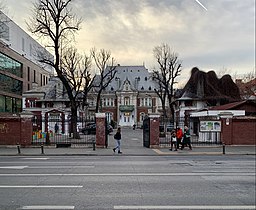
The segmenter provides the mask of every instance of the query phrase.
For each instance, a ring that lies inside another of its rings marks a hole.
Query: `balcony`
[[[120,111],[123,112],[132,112],[134,109],[134,105],[120,105],[119,108]]]

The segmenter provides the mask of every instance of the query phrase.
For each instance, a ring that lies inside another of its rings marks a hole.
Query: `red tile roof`
[[[247,102],[248,101],[240,101],[238,102],[228,103],[228,104],[217,106],[211,108],[208,110],[229,110],[234,109],[239,106]]]

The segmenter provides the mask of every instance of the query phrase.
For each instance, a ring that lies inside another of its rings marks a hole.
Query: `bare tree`
[[[94,61],[99,71],[99,74],[94,86],[95,87],[97,88],[96,111],[95,109],[96,114],[98,111],[99,113],[99,108],[101,104],[100,98],[103,91],[111,82],[115,76],[116,72],[114,63],[114,59],[115,58],[111,57],[111,52],[106,50],[102,49],[98,52],[97,51],[94,47],[91,51],[91,54]]]
[[[67,91],[68,96],[71,104],[71,116],[72,130],[74,134],[74,137],[76,137],[77,129],[76,130],[77,122],[77,112],[76,97],[73,85],[68,78],[66,70],[67,69],[61,68],[61,44],[64,43],[73,38],[75,32],[78,31],[81,23],[81,20],[76,17],[72,12],[70,6],[71,0],[40,0],[34,4],[34,13],[30,20],[30,23],[27,24],[30,31],[38,36],[43,38],[43,41],[47,42],[46,46],[53,50],[55,57],[54,61],[46,57],[42,57],[39,61],[43,63],[52,66],[55,70],[58,76],[62,82]]]
[[[224,67],[223,68],[218,70],[217,73],[218,78],[220,78],[224,75],[229,74],[231,74],[231,70]]]
[[[254,80],[256,78],[256,74],[255,67],[253,68],[255,69],[250,72],[246,73],[242,76],[242,79],[245,81],[243,82],[248,82]]]
[[[92,81],[91,78],[90,70],[91,64],[91,59],[90,57],[85,55],[83,56],[78,53],[76,48],[72,47],[70,47],[63,51],[61,62],[61,67],[63,74],[68,82],[70,84],[73,97],[72,100],[75,100],[74,101],[70,103],[74,105],[73,109],[77,111],[79,107],[83,106],[84,94],[88,95],[87,94],[92,84],[87,81]],[[72,124],[74,134],[74,138],[79,138],[79,133],[76,132],[77,118],[74,118],[74,121],[72,121]],[[75,126],[73,126],[74,123]]]
[[[163,44],[159,46],[158,46],[153,49],[154,56],[156,59],[159,66],[159,69],[153,71],[153,78],[158,84],[159,89],[154,90],[161,100],[162,104],[163,111],[163,115],[166,117],[168,114],[165,108],[165,103],[166,97],[168,99],[169,109],[170,109],[172,118],[174,118],[174,86],[176,82],[176,78],[181,75],[180,74],[182,65],[180,60],[178,60],[178,54],[174,52],[172,52],[168,44]]]

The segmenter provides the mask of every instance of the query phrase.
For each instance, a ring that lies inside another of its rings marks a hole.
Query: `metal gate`
[[[165,146],[169,147],[170,145],[171,135],[171,131],[177,129],[179,126],[184,132],[184,127],[185,125],[189,127],[190,131],[191,138],[190,138],[192,146],[195,145],[217,145],[221,144],[220,132],[199,132],[199,121],[197,121],[188,117],[184,117],[186,118],[177,118],[174,122],[173,119],[167,118],[160,118],[160,123],[159,130],[160,134],[159,141],[160,146]]]
[[[144,121],[143,122],[143,146],[145,147],[150,148],[150,121],[149,117],[145,117]]]
[[[108,133],[109,135],[108,130],[108,125],[107,116],[105,119],[105,148],[109,147],[108,146]]]
[[[90,123],[85,120],[78,120],[77,128],[77,132],[79,132],[79,138],[74,138],[71,129],[71,124],[70,120],[58,119],[51,119],[43,120],[39,118],[34,117],[32,120],[33,125],[32,142],[33,145],[39,145],[43,144],[50,145],[56,145],[56,147],[67,147],[74,146],[72,147],[81,146],[92,147],[95,142],[96,138],[96,126],[94,130],[95,121]]]

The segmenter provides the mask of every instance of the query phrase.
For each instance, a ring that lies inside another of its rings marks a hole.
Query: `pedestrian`
[[[184,128],[184,132],[182,144],[181,150],[183,150],[185,145],[188,145],[190,150],[192,150],[192,148],[190,138],[190,132],[188,127],[186,125]]]
[[[172,151],[173,147],[174,144],[175,150],[176,152],[177,150],[177,143],[176,132],[174,129],[171,133],[171,143],[170,141],[171,148],[168,150]]]
[[[55,132],[57,135],[59,128],[59,127],[57,123],[55,123]]]
[[[115,154],[116,148],[118,150],[118,154],[122,154],[121,149],[121,129],[119,126],[115,135],[114,134],[114,138],[116,141],[116,146],[113,150]]]
[[[178,126],[176,134],[177,142],[177,149],[179,149],[179,145],[181,145],[182,138],[183,136],[183,132],[181,128],[179,127]]]

